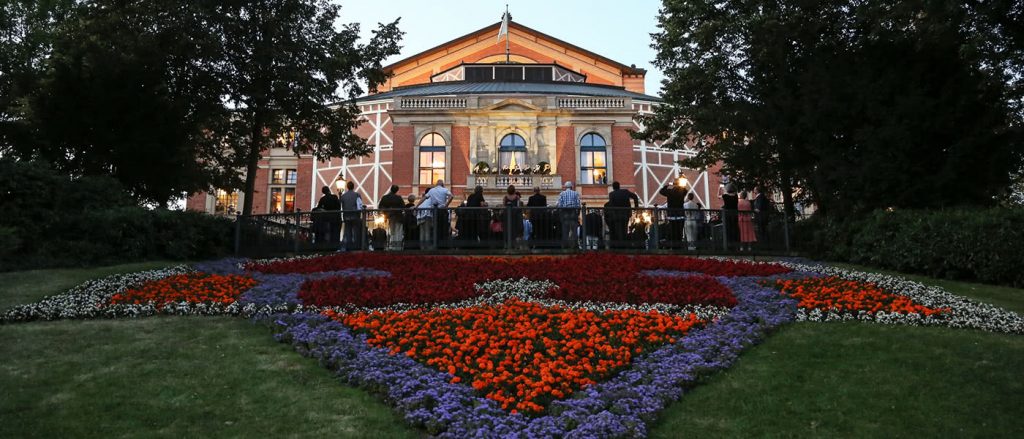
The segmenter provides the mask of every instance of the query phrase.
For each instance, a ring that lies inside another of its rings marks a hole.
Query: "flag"
[[[506,36],[506,40],[507,38],[509,19],[509,15],[507,11],[503,15],[501,24],[496,42],[500,42],[502,37],[502,36]]]

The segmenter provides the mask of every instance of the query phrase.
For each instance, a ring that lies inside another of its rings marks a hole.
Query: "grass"
[[[0,358],[4,358],[0,373],[0,437],[129,437],[146,436],[175,437],[416,437],[394,412],[374,396],[339,383],[329,371],[295,353],[289,346],[275,342],[268,330],[243,320],[224,317],[160,317],[131,320],[61,321],[0,326]]]
[[[404,426],[399,417],[376,397],[340,383],[326,369],[274,341],[267,330],[239,318],[160,317],[135,320],[42,322],[0,326],[0,437],[107,437],[130,436],[236,437],[271,436],[413,437],[422,433]],[[920,436],[1024,437],[1024,337],[976,331],[847,323],[800,323],[787,326],[744,355],[732,369],[716,375],[668,408],[651,428],[652,437],[706,436],[715,437],[785,436],[817,437]],[[54,294],[92,277],[163,266],[169,263],[145,263],[84,270],[48,270],[0,274],[0,308]],[[1024,309],[1024,291],[1010,288],[910,277],[1020,312]]]
[[[744,355],[732,368],[715,376],[666,409],[650,432],[653,438],[675,438],[682,432],[691,437],[1024,437],[1024,348],[1024,337],[976,331],[875,325],[847,321],[843,323],[800,323],[787,326]]]
[[[907,274],[844,263],[831,263],[831,265],[855,270],[900,276],[928,285],[938,286],[956,294],[999,306],[1017,313],[1024,314],[1024,290],[1010,287],[940,279],[919,275]]]
[[[0,273],[0,312],[16,305],[34,302],[46,296],[63,292],[88,280],[123,273],[128,273],[153,269],[176,265],[182,262],[152,261],[95,268],[77,268],[22,271]]]

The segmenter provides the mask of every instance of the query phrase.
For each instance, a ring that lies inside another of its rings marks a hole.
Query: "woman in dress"
[[[738,207],[738,226],[739,232],[740,250],[752,250],[753,243],[757,241],[756,234],[752,217],[753,213],[752,203],[748,198],[748,193],[744,191],[739,194]]]

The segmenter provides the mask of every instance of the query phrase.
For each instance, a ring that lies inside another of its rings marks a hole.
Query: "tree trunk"
[[[259,160],[262,152],[263,126],[259,110],[254,113],[252,128],[246,161],[246,173],[244,191],[244,196],[242,213],[243,217],[252,215],[254,196],[255,198],[255,186]]]

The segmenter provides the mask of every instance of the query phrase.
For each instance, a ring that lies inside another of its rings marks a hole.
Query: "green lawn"
[[[158,317],[133,320],[111,320],[45,322],[0,326],[0,358],[4,358],[0,371],[0,437],[124,437],[128,436],[195,437],[416,437],[393,411],[371,395],[339,383],[328,370],[294,352],[289,346],[275,342],[268,330],[243,320],[224,317]]]
[[[893,271],[870,268],[851,264],[839,263],[832,263],[832,265],[856,270],[901,276],[928,285],[938,286],[956,294],[999,306],[1017,313],[1024,313],[1024,290],[1015,288],[942,279],[938,279],[920,275],[898,273]]]
[[[0,437],[160,436],[271,437],[285,436],[397,437],[421,435],[405,426],[379,399],[340,383],[314,361],[300,357],[287,346],[274,342],[268,330],[238,318],[159,317],[134,320],[40,322],[0,326]],[[706,436],[915,437],[1024,437],[1024,337],[940,328],[919,328],[852,323],[790,324],[743,356],[732,369],[716,375],[667,409],[651,430],[654,437]],[[156,267],[167,263],[147,263],[87,270],[47,270],[0,274],[0,309],[59,292],[89,278]],[[959,295],[963,294],[1019,311],[1024,310],[1024,290],[933,280]]]
[[[104,277],[116,274],[135,272],[176,265],[182,262],[154,261],[93,268],[76,268],[37,270],[0,273],[0,312],[16,305],[30,303],[49,295],[60,293],[82,283],[87,280]]]

